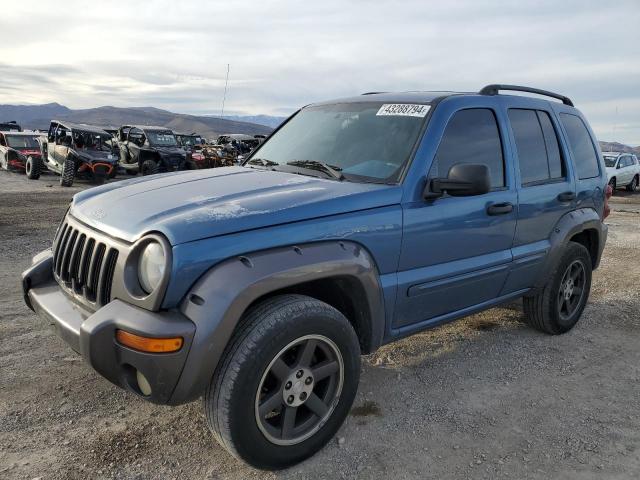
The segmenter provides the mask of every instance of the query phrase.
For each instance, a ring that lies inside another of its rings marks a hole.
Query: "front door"
[[[517,198],[515,189],[510,187],[505,166],[506,151],[503,147],[504,134],[499,127],[497,114],[489,98],[478,102],[488,102],[486,107],[452,110],[441,138],[432,139],[438,146],[427,178],[446,177],[451,166],[461,163],[478,163],[488,165],[491,175],[491,191],[487,194],[465,197],[444,196],[433,200],[420,199],[403,205],[404,216],[402,249],[398,274],[398,291],[392,333],[400,334],[441,322],[495,299],[501,290],[510,268],[512,242],[515,230]],[[440,105],[440,114],[447,107]]]

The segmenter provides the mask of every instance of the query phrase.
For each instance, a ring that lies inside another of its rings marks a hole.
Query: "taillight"
[[[611,208],[609,206],[609,200],[613,194],[613,190],[611,185],[607,185],[606,190],[605,188],[604,205],[603,216],[603,220],[608,217],[611,212]]]

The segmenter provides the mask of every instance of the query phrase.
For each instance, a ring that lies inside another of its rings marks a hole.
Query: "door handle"
[[[513,204],[507,202],[492,204],[487,207],[487,214],[492,216],[497,215],[501,215],[511,213],[513,210]]]
[[[569,202],[575,199],[576,197],[575,193],[573,192],[563,192],[558,195],[557,198],[560,202]]]

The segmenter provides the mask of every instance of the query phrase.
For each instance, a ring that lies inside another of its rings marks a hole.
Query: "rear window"
[[[584,123],[580,117],[571,114],[561,113],[560,117],[569,139],[569,146],[573,156],[579,179],[585,179],[597,177],[600,173],[598,163],[598,159],[596,151],[590,135]]]
[[[510,109],[508,115],[515,138],[522,184],[526,185],[537,184],[562,178],[564,175],[562,163],[557,137],[549,116],[547,112],[527,109]]]

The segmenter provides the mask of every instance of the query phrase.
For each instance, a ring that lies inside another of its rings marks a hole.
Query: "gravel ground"
[[[580,323],[570,333],[552,338],[523,326],[520,303],[497,308],[384,347],[364,360],[360,387],[354,408],[335,440],[310,460],[284,472],[266,473],[250,469],[219,448],[206,427],[200,401],[174,408],[151,405],[116,387],[92,371],[23,304],[18,278],[33,254],[49,246],[56,227],[73,193],[89,185],[63,190],[52,175],[28,182],[22,175],[0,173],[0,479],[171,478],[243,479],[428,478],[639,478],[640,467],[640,195],[616,194],[610,219],[610,233],[601,268],[594,273],[592,296]]]

